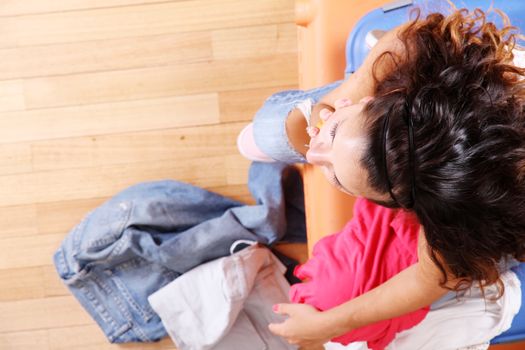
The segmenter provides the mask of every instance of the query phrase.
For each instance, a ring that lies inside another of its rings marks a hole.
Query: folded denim
[[[59,275],[72,293],[103,330],[109,341],[117,343],[136,341],[140,342],[157,341],[167,335],[159,317],[148,304],[147,297],[197,265],[228,255],[231,244],[236,240],[245,239],[270,244],[280,240],[295,242],[305,242],[304,206],[301,177],[296,168],[280,163],[253,163],[249,175],[249,188],[256,201],[256,205],[245,205],[239,202],[188,184],[170,180],[139,184],[123,191],[87,215],[67,236],[54,256],[54,262]]]
[[[282,338],[271,333],[268,328],[268,323],[282,323],[285,317],[272,312],[272,304],[288,302],[288,292],[290,287],[283,275],[286,268],[269,249],[257,245],[253,245],[231,255],[208,262],[194,268],[153,294],[148,299],[151,305],[161,318],[164,325],[179,350],[226,350],[239,349],[262,350],[292,350],[298,347],[289,344]]]

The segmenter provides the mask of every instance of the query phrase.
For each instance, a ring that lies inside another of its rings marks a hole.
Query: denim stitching
[[[103,289],[109,291],[109,295],[111,296],[118,308],[122,313],[122,314],[127,321],[132,324],[132,330],[138,337],[142,341],[151,341],[140,327],[134,320],[132,315],[129,310],[126,306],[109,285],[107,285],[101,280],[97,276],[93,276],[93,277]],[[114,283],[118,290],[119,290],[115,277],[116,277],[110,270],[106,271],[114,278],[109,281]]]
[[[141,308],[139,304],[135,300],[132,296],[129,291],[124,284],[116,274],[114,274],[113,279],[117,288],[122,294],[126,300],[135,311],[142,317],[143,321],[147,322],[154,316],[153,311],[149,311]]]
[[[96,297],[86,285],[82,283],[80,288],[86,297],[86,300],[91,304],[93,312],[95,312],[100,316],[101,320],[105,322],[111,328],[110,332],[105,331],[105,332],[112,343],[117,337],[115,334],[122,327],[117,326],[117,322],[115,320],[111,315],[106,308],[102,302],[101,304]]]

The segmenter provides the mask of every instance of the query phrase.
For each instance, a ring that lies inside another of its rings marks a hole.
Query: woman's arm
[[[419,235],[418,248],[418,255],[419,261],[376,288],[339,306],[325,312],[326,321],[329,327],[334,327],[334,333],[343,334],[350,330],[383,320],[397,317],[417,310],[430,305],[445,295],[449,290],[440,286],[440,282],[443,276],[439,269],[430,257],[426,240],[422,230]],[[454,286],[457,280],[451,277],[449,272],[449,281],[446,286]]]
[[[299,304],[279,304],[276,312],[290,316],[284,323],[270,325],[270,331],[285,338],[290,342],[302,346],[309,346],[323,343],[357,328],[383,320],[400,316],[417,310],[430,305],[442,297],[449,290],[440,286],[442,275],[439,269],[432,260],[428,252],[428,246],[422,231],[419,236],[418,251],[419,262],[406,269],[374,289],[360,296],[327,311],[319,312],[309,305]],[[456,281],[450,276],[448,286],[453,286]]]

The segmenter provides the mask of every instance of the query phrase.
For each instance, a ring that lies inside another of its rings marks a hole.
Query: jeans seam
[[[148,311],[141,308],[129,292],[119,277],[115,274],[113,274],[113,279],[117,288],[122,295],[125,299],[130,305],[142,318],[144,322],[148,322],[154,315],[153,313]]]

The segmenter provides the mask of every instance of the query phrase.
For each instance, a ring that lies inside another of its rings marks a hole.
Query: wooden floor
[[[66,0],[1,0],[0,5],[0,256],[0,349],[76,350],[131,349],[175,349],[168,338],[157,344],[110,345],[96,325],[59,280],[52,264],[52,255],[66,234],[90,210],[121,190],[135,183],[170,178],[184,181],[245,201],[250,201],[246,185],[249,162],[239,156],[235,144],[236,135],[270,93],[298,85],[296,28],[293,22],[293,0]]]

